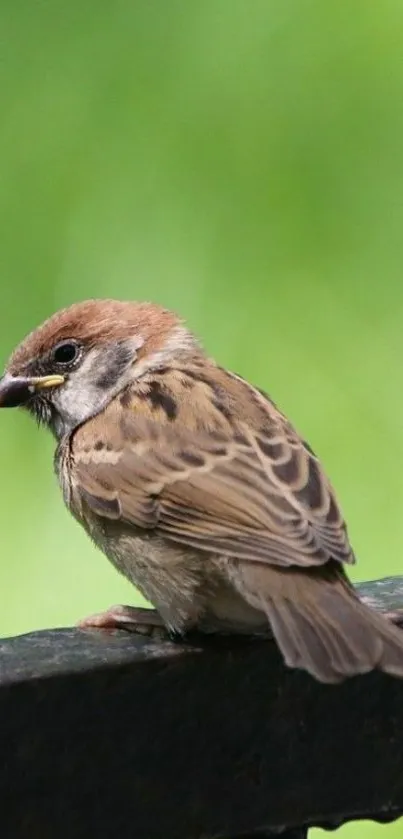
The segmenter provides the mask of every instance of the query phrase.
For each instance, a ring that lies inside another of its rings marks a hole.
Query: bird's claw
[[[164,640],[170,637],[169,633],[166,628],[159,614],[153,609],[148,609],[144,608],[120,605],[110,607],[107,611],[94,614],[79,621],[77,625],[80,629],[124,630],[155,639]]]

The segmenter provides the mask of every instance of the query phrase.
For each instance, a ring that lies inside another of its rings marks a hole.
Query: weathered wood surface
[[[190,639],[187,643],[154,642],[122,632],[109,634],[68,629],[34,633],[0,641],[0,835],[12,839],[82,839],[121,836],[143,839],[199,839],[263,836],[286,828],[288,837],[304,837],[303,825],[333,826],[355,818],[395,819],[403,813],[403,681],[375,673],[335,686],[319,685],[305,673],[286,670],[272,641],[229,638]],[[360,586],[360,593],[376,607],[388,612],[403,612],[403,577]]]

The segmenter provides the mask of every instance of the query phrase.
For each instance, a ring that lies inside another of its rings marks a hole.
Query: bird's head
[[[49,426],[55,434],[59,438],[101,411],[112,399],[132,381],[196,351],[198,343],[175,314],[155,304],[104,300],[90,300],[75,304],[58,312],[27,336],[12,354],[0,383],[0,407],[24,406],[41,422]]]

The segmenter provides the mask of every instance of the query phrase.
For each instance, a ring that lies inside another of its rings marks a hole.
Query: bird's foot
[[[157,611],[152,609],[120,605],[110,607],[108,610],[90,616],[79,621],[76,625],[82,629],[94,628],[99,629],[110,630],[123,629],[138,634],[160,640],[164,640],[171,637]]]

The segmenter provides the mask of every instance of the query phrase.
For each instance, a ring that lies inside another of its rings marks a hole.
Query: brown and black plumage
[[[23,404],[51,427],[58,439],[56,469],[67,505],[105,554],[153,603],[168,628],[180,634],[191,628],[257,633],[270,626],[287,665],[305,669],[321,681],[332,682],[377,668],[403,677],[403,634],[359,601],[346,575],[345,566],[355,561],[345,525],[333,491],[315,455],[265,393],[214,363],[175,315],[152,304],[88,301],[56,314],[22,343],[12,356],[0,389],[0,403]],[[113,622],[112,612],[93,621],[100,626]],[[121,612],[130,623],[130,607]]]

